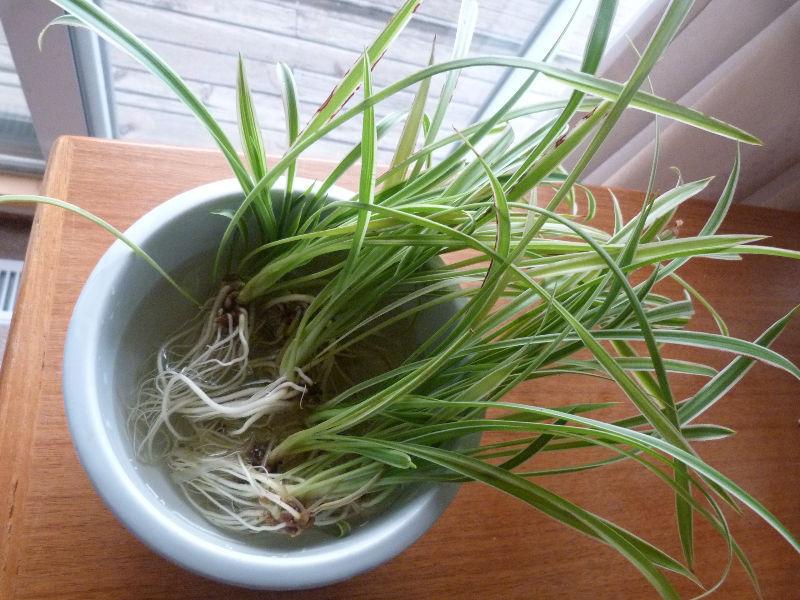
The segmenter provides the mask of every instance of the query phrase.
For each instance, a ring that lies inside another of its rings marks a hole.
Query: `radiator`
[[[0,259],[0,324],[9,324],[18,292],[23,262],[14,260]]]

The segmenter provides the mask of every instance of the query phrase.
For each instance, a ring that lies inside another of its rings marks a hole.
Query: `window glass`
[[[243,52],[268,150],[277,153],[286,147],[282,105],[275,70],[277,60],[288,64],[294,72],[300,100],[301,122],[306,122],[400,4],[402,0],[302,0],[104,0],[104,7],[155,49],[179,73],[206,104],[232,138],[237,138],[235,87],[237,54]],[[130,140],[194,146],[211,146],[210,137],[163,84],[120,51],[110,51],[119,138]],[[381,87],[427,65],[435,36],[437,61],[447,59],[453,42],[460,2],[456,0],[425,2],[374,71],[374,86]],[[472,54],[523,55],[533,33],[554,8],[552,1],[481,0],[478,23],[472,46]],[[462,127],[477,117],[497,90],[505,70],[498,68],[480,68],[463,72],[443,130]],[[590,28],[596,1],[586,0],[553,61],[568,67],[579,67],[583,44]],[[332,158],[342,155],[359,138],[360,124],[357,119],[314,146],[309,154]],[[378,118],[393,111],[409,109],[413,96],[413,88],[377,106]],[[622,0],[618,30],[622,31],[643,2]],[[534,99],[564,96],[567,91],[542,79]],[[389,159],[399,128],[390,136],[381,141],[381,161]],[[438,95],[441,82],[435,79],[430,90],[431,103]]]

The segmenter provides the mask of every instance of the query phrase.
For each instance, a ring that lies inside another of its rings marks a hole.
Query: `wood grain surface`
[[[0,599],[33,598],[327,598],[653,598],[650,587],[626,561],[607,548],[557,524],[518,501],[477,485],[464,485],[448,511],[422,539],[396,559],[367,574],[327,588],[296,593],[249,592],[194,576],[153,553],[119,524],[95,494],[74,453],[65,422],[60,383],[63,341],[72,307],[94,264],[113,241],[106,233],[79,218],[48,206],[38,209],[0,387]],[[759,365],[702,419],[738,430],[733,439],[699,445],[700,455],[764,502],[796,535],[800,534],[800,384],[785,373]],[[52,153],[44,192],[78,204],[123,228],[162,201],[195,185],[230,176],[218,153],[64,137]],[[800,265],[787,260],[750,256],[740,262],[695,260],[684,269],[684,276],[719,307],[735,336],[753,339],[800,300]],[[679,556],[671,496],[655,478],[631,464],[617,464],[598,471],[538,480],[551,489],[626,527]],[[781,538],[750,512],[731,514],[732,528],[759,573],[766,599],[800,598],[800,559]],[[544,378],[515,390],[513,399],[551,406],[578,401],[624,400],[614,387],[590,378]],[[774,245],[800,249],[800,215],[734,206],[723,231],[769,234]],[[697,527],[698,573],[712,584],[725,567],[726,545],[706,527]],[[734,565],[730,576],[716,598],[755,598],[741,567]],[[792,323],[774,346],[795,362],[800,362],[800,324]],[[685,233],[696,229],[710,210],[710,202],[690,201],[680,213]],[[299,169],[305,177],[320,177],[330,169],[325,162],[306,162]],[[635,213],[643,194],[619,191],[626,215]],[[687,397],[698,384],[687,377],[674,379],[677,398]],[[606,193],[597,191],[603,208],[597,222],[606,228],[610,220]],[[700,310],[695,326],[712,331],[711,319]],[[537,463],[545,468],[557,463],[556,453],[546,453]],[[720,367],[730,358],[717,354],[713,363]],[[694,595],[692,587],[679,584],[684,595]],[[698,358],[698,352],[683,351],[681,357]]]

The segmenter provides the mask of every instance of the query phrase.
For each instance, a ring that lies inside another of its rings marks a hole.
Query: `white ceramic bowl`
[[[69,326],[64,353],[63,389],[69,428],[80,459],[98,493],[121,522],[153,550],[189,570],[223,582],[252,588],[297,589],[327,585],[369,570],[399,554],[425,532],[442,513],[456,492],[455,485],[422,486],[407,490],[393,505],[346,537],[335,539],[311,530],[298,537],[237,535],[215,528],[196,513],[160,466],[141,464],[134,456],[127,426],[127,407],[132,400],[144,362],[176,327],[195,310],[119,240],[102,257],[83,288]],[[198,263],[207,267],[227,221],[211,211],[237,207],[243,195],[233,179],[198,187],[165,202],[138,220],[126,233],[169,272],[183,272],[181,280],[203,294],[211,291],[198,270]],[[328,194],[331,199],[349,199],[352,193],[335,188]],[[429,327],[449,315],[428,315]],[[297,180],[294,189],[306,190],[312,182]]]

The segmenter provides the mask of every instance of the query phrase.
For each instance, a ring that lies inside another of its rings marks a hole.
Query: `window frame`
[[[0,3],[0,17],[31,117],[30,125],[35,134],[38,157],[32,154],[35,149],[28,141],[27,156],[0,155],[0,169],[8,171],[42,172],[52,144],[60,135],[75,135],[114,138],[116,129],[109,65],[103,46],[95,34],[82,29],[59,27],[51,28],[44,37],[41,51],[38,47],[39,34],[51,20],[63,14],[63,10],[47,2],[32,2],[28,0],[6,0]]]

